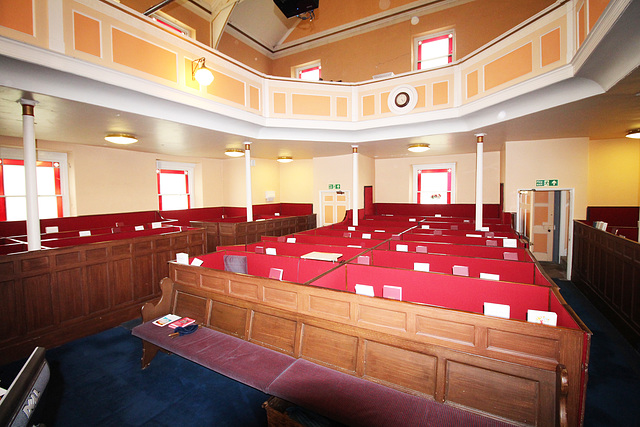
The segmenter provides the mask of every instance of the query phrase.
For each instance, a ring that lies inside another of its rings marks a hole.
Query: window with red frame
[[[452,169],[447,168],[445,169],[428,169],[418,170],[417,183],[417,204],[452,204]]]
[[[299,68],[298,70],[297,77],[302,80],[313,81],[317,81],[321,80],[321,65],[315,65],[308,68]]]
[[[453,62],[453,33],[448,33],[442,35],[425,37],[416,39],[416,56],[415,70],[422,70],[445,65]]]
[[[24,160],[2,158],[0,162],[0,221],[10,221],[25,220],[27,216],[26,207],[26,189]],[[39,216],[41,219],[63,217],[63,199],[61,185],[61,176],[60,163],[51,161],[37,161],[36,166]]]
[[[184,170],[164,169],[157,169],[157,182],[158,188],[159,210],[168,210],[189,209],[191,206],[191,195],[189,189],[189,176],[188,171]]]

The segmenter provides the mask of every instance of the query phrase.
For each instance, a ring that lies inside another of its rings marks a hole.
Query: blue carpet
[[[51,367],[52,374],[38,419],[48,427],[63,426],[181,426],[259,427],[267,425],[266,412],[261,406],[269,397],[265,394],[179,357],[159,353],[147,369],[140,370],[141,341],[131,335],[126,327],[118,327],[101,333],[75,341],[47,351],[46,357]],[[0,367],[0,371],[12,371],[14,367]]]
[[[594,306],[572,282],[564,280],[555,280],[560,288],[563,297],[581,319],[593,333],[591,345],[584,427],[615,427],[640,426],[640,356],[633,347],[613,325]]]

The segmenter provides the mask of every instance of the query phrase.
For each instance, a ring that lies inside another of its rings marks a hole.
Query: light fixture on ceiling
[[[424,152],[430,149],[430,148],[429,144],[419,143],[417,144],[413,144],[409,145],[408,150],[415,153],[419,153]]]
[[[200,85],[207,86],[213,82],[214,78],[213,74],[205,65],[205,58],[203,57],[196,60],[192,61],[192,79],[197,81]]]
[[[244,152],[242,149],[236,148],[230,148],[232,149],[227,149],[224,154],[230,157],[240,157],[244,156]]]
[[[626,137],[629,138],[636,139],[640,139],[640,129],[635,129],[627,132]]]
[[[124,134],[120,133],[122,134],[109,134],[105,136],[105,140],[112,143],[124,145],[136,143],[138,140],[135,136],[128,134]]]
[[[289,163],[293,161],[292,157],[290,156],[279,156],[277,159],[278,162],[283,163]]]

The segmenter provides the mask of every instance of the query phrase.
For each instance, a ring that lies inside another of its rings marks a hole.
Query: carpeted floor
[[[46,357],[51,366],[52,374],[38,419],[48,427],[63,426],[209,426],[258,427],[267,425],[266,412],[261,406],[269,396],[179,357],[159,353],[149,367],[144,371],[140,369],[141,345],[139,339],[131,336],[130,330],[138,321],[128,324],[48,350]],[[640,415],[640,355],[570,281],[556,279],[564,297],[593,333],[584,426],[588,427],[637,426]],[[0,386],[8,387],[21,362],[0,367]]]

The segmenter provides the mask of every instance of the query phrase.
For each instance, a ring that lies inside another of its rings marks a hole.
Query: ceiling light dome
[[[430,149],[430,148],[429,144],[420,143],[418,144],[411,144],[408,148],[408,150],[415,153],[419,153],[424,152]]]
[[[224,154],[230,157],[240,157],[244,156],[244,151],[241,149],[237,148],[233,148],[231,149],[227,149]]]
[[[109,134],[105,136],[105,140],[112,143],[117,144],[125,145],[128,144],[132,144],[138,141],[138,139],[134,136],[129,134],[125,134],[121,133],[122,134]]]
[[[277,161],[281,163],[288,163],[293,161],[292,157],[290,156],[282,156],[278,157]]]
[[[636,139],[640,139],[640,129],[635,129],[627,132],[626,137],[629,138]]]

